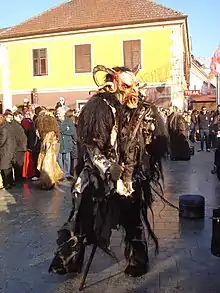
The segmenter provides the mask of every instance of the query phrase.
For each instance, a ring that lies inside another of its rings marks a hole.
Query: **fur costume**
[[[190,160],[190,147],[187,138],[187,127],[186,122],[183,116],[175,111],[169,115],[167,119],[167,125],[170,138],[170,154],[171,160]]]
[[[124,67],[109,69],[98,65],[94,70],[94,79],[99,88],[98,90],[82,109],[78,122],[78,139],[81,145],[81,157],[77,168],[78,179],[73,188],[73,209],[69,221],[58,232],[58,248],[49,270],[61,274],[72,272],[81,272],[86,244],[96,244],[110,255],[109,247],[112,229],[121,226],[125,231],[125,257],[128,263],[125,273],[134,277],[139,276],[147,272],[148,256],[148,249],[144,231],[145,225],[158,250],[158,242],[147,218],[148,209],[152,208],[154,190],[163,200],[160,181],[163,177],[161,159],[167,153],[167,139],[166,128],[155,106],[147,102],[139,93],[138,88],[139,84],[136,78],[137,68],[132,71]],[[106,72],[106,77],[103,86],[98,83],[96,73],[101,70]]]
[[[40,184],[43,189],[50,189],[54,187],[54,186],[64,175],[57,161],[57,153],[59,152],[58,148],[59,144],[58,145],[59,139],[59,129],[55,118],[47,111],[42,111],[39,115],[36,121],[36,128],[41,141],[41,147],[38,159],[37,169],[39,170],[40,174]]]

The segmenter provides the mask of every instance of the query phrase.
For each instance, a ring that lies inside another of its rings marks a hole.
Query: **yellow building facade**
[[[25,97],[33,102],[53,108],[61,96],[65,98],[66,104],[78,109],[89,97],[89,91],[96,88],[92,76],[92,68],[99,63],[108,67],[121,66],[132,66],[139,62],[142,66],[138,76],[141,82],[146,84],[149,89],[149,93],[154,99],[159,97],[162,104],[169,100],[182,109],[184,102],[184,97],[183,93],[188,81],[187,70],[190,66],[188,36],[186,18],[176,20],[169,20],[151,23],[72,31],[20,37],[7,37],[7,29],[4,33],[4,38],[0,39],[0,94],[2,98],[4,108],[10,108],[15,104],[21,103]],[[37,92],[37,101],[30,96],[34,88]]]

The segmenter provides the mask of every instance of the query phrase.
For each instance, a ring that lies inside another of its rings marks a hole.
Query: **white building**
[[[215,79],[210,81],[209,78],[209,73],[210,71],[209,66],[210,66],[209,62],[206,57],[201,59],[201,60],[192,56],[191,60],[190,77],[190,84],[189,91],[185,91],[186,93],[185,95],[188,99],[188,104],[189,108],[194,109],[201,109],[201,106],[205,106],[209,109],[215,109],[216,107],[216,81]]]
[[[190,73],[190,90],[195,90],[200,91],[201,95],[206,95],[211,94],[211,95],[215,94],[216,87],[215,86],[216,81],[214,80],[211,81],[210,86],[211,87],[208,87],[209,81],[208,76],[210,69],[208,68],[208,62],[206,62],[207,64],[204,64],[199,61],[200,59],[194,58],[192,55],[192,59]],[[205,58],[201,58],[201,61],[204,59]]]

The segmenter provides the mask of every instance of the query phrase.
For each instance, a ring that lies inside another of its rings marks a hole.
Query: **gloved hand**
[[[111,177],[112,181],[117,182],[115,181],[119,180],[122,173],[124,169],[123,167],[116,163],[113,163],[110,168],[109,170]]]

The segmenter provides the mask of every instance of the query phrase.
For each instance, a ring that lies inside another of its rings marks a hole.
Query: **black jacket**
[[[216,132],[220,131],[220,114],[217,110],[213,117],[213,121],[214,129]]]
[[[209,113],[203,114],[204,113],[200,113],[198,116],[198,129],[201,130],[208,130],[211,122],[211,117]]]

